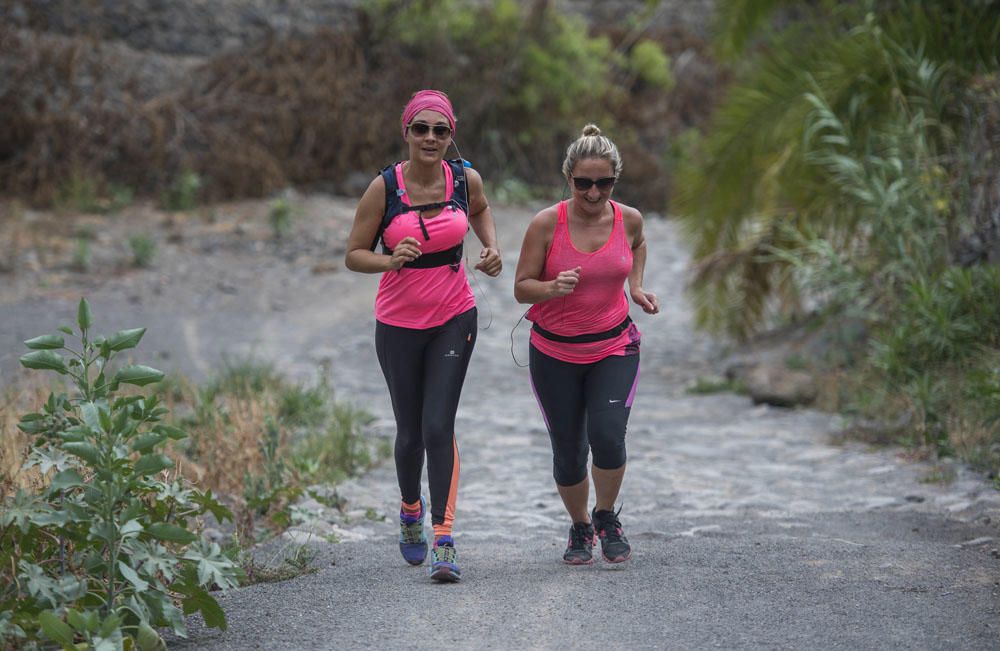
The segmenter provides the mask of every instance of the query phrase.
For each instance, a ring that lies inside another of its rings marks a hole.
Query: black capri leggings
[[[473,308],[454,317],[440,326],[426,329],[414,329],[392,326],[376,321],[376,353],[389,390],[397,428],[394,452],[397,477],[403,501],[409,503],[419,502],[424,457],[426,452],[431,503],[432,524],[452,526],[459,471],[459,460],[454,431],[455,417],[464,380],[477,335],[477,309]]]
[[[588,450],[592,452],[594,466],[607,470],[617,469],[626,462],[625,437],[627,423],[639,376],[639,354],[621,356],[613,355],[591,364],[578,364],[566,362],[550,357],[530,345],[529,363],[533,388],[547,426],[553,449],[555,482],[562,486],[572,486],[586,478]]]

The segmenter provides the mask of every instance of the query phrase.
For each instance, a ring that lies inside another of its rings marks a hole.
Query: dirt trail
[[[506,270],[499,280],[476,275],[482,326],[457,421],[463,468],[455,531],[465,578],[456,586],[431,586],[424,568],[409,568],[397,557],[392,516],[398,498],[391,462],[337,489],[348,501],[347,517],[306,501],[311,520],[285,537],[317,545],[319,572],[284,583],[244,587],[221,597],[231,628],[226,632],[203,629],[193,617],[189,640],[171,642],[172,649],[321,649],[344,645],[480,648],[607,648],[774,647],[995,648],[1000,572],[995,554],[1000,498],[981,478],[962,469],[951,484],[926,483],[930,466],[905,461],[893,450],[870,451],[857,444],[831,444],[840,419],[824,413],[757,407],[735,395],[690,396],[684,384],[709,371],[716,345],[693,332],[681,291],[686,256],[671,222],[649,219],[647,286],[660,295],[665,311],[656,317],[633,313],[643,335],[640,385],[629,429],[629,468],[622,494],[622,518],[636,555],[625,567],[567,568],[559,562],[567,525],[552,484],[548,442],[523,369],[511,359],[510,330],[523,312],[509,291],[520,237],[531,210],[497,209]],[[166,244],[157,270],[125,274],[87,291],[102,327],[150,326],[139,357],[196,375],[210,371],[222,355],[259,355],[295,377],[311,378],[318,364],[329,363],[338,398],[363,404],[379,417],[376,427],[391,432],[391,411],[374,356],[372,302],[377,278],[323,269],[338,253],[350,216],[351,202],[311,198],[295,244],[274,245],[261,235],[262,214],[243,220],[243,232],[209,249],[202,234]],[[20,341],[71,319],[77,296],[63,282],[59,289],[0,293],[0,378],[7,377]],[[523,322],[513,336],[516,357],[525,361],[527,328]],[[321,542],[331,532],[345,542]],[[369,508],[386,519],[366,519]]]

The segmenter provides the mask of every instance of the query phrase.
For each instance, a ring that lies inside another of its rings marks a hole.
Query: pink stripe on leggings
[[[639,379],[640,373],[640,366],[637,366],[636,375],[626,401],[626,407],[631,407],[634,399]]]
[[[538,404],[540,410],[542,414],[547,430],[551,432],[551,427],[550,427],[548,418],[543,405],[533,381],[533,379],[529,375],[532,390]]]

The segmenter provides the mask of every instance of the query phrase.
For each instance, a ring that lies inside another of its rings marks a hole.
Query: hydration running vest
[[[382,234],[396,216],[410,212],[417,212],[419,224],[425,240],[431,239],[422,218],[423,212],[451,206],[462,210],[468,217],[468,191],[464,168],[471,165],[460,159],[445,159],[452,171],[454,188],[450,200],[411,207],[403,201],[404,190],[398,187],[395,171],[396,163],[383,168],[380,173],[385,184],[385,206],[383,218],[370,248],[373,252],[381,239],[382,253],[392,255],[392,250],[387,247]],[[441,251],[419,255],[417,259],[402,265],[411,268],[428,268],[446,266],[457,272],[463,257],[463,242],[454,247]]]

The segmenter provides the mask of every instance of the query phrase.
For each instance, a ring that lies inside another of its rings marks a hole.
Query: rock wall
[[[139,50],[150,50],[170,55],[206,56],[248,44],[270,35],[285,35],[325,28],[337,28],[356,24],[359,0],[0,0],[0,22],[8,26],[71,36],[87,36],[100,40],[117,40]],[[661,0],[648,23],[654,29],[684,29],[703,39],[707,37],[716,0]],[[636,17],[642,14],[648,3],[644,0],[561,0],[558,4],[568,11],[584,15],[595,25],[632,27]]]

